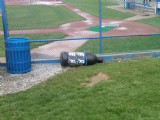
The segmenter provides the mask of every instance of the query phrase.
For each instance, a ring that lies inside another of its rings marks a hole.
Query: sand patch
[[[91,77],[90,76],[91,82],[87,83],[81,83],[81,85],[84,85],[85,84],[89,86],[93,86],[93,85],[98,83],[99,82],[103,80],[108,80],[109,76],[108,75],[101,72],[98,73],[98,74]]]

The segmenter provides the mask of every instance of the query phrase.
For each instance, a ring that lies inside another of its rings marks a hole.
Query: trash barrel
[[[130,7],[130,3],[126,2],[126,9],[129,9]]]
[[[5,42],[5,48],[6,60],[6,64],[7,72],[14,74],[23,73],[29,72],[31,69],[31,63],[30,50],[30,46],[29,39],[26,37],[12,37],[8,38]]]

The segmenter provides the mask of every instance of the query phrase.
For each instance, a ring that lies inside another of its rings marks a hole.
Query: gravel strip
[[[56,63],[57,64],[32,64],[32,68],[31,72],[26,73],[22,74],[11,74],[6,71],[6,67],[2,66],[0,66],[0,95],[17,92],[23,90],[24,90],[31,87],[36,84],[46,80],[50,77],[55,75],[56,74],[60,73],[66,70],[66,68],[62,68],[61,65]]]

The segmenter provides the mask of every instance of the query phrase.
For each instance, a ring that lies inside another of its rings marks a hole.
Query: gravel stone
[[[21,74],[11,74],[6,71],[6,67],[4,66],[0,66],[0,95],[6,94],[9,93],[13,93],[30,88],[31,87],[36,84],[46,80],[52,76],[54,76],[54,75],[62,72],[67,70],[67,68],[62,68],[60,64],[58,63],[54,64],[32,64],[32,70],[29,72]]]

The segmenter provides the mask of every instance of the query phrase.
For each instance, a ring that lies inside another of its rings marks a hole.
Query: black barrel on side
[[[95,54],[86,52],[61,52],[60,58],[61,64],[61,66],[72,66],[76,65],[74,66],[81,65],[92,65],[96,63],[102,63],[103,61],[103,57],[97,57]]]

